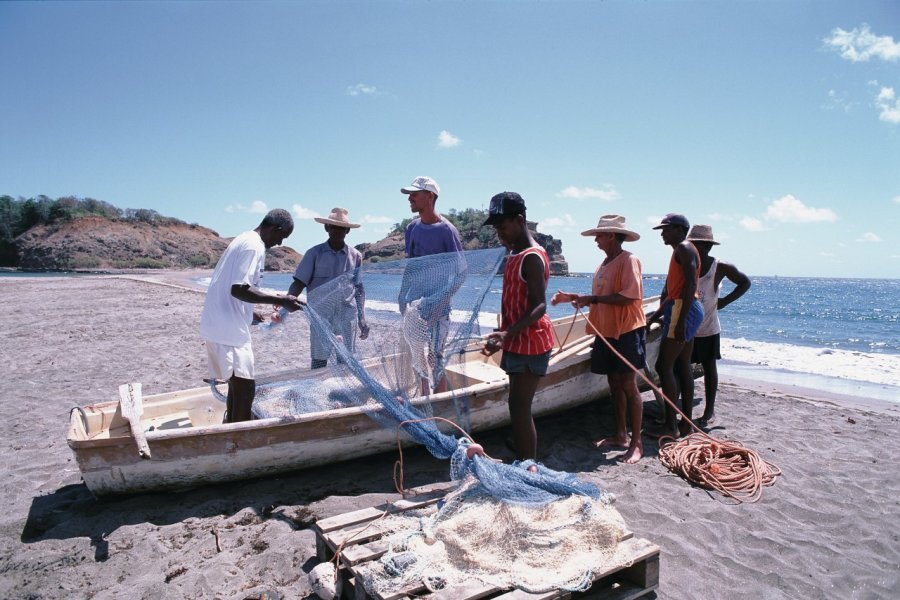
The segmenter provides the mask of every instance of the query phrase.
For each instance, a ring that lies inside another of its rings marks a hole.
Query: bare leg
[[[692,420],[692,414],[694,390],[694,384],[692,364],[690,360],[693,346],[693,340],[685,343],[681,352],[677,357],[674,368],[677,373],[677,379],[680,386],[680,391],[682,402],[681,410],[688,419]],[[687,421],[682,421],[678,429],[681,436],[689,434],[694,430]]]
[[[251,409],[253,400],[255,396],[255,380],[236,377],[232,376],[229,380],[227,403],[226,423],[234,423],[244,421],[248,421],[252,419],[252,414]]]
[[[532,401],[539,381],[539,376],[527,372],[510,374],[509,405],[513,438],[518,460],[535,459],[537,454],[537,436],[536,429],[531,412]]]
[[[638,462],[643,455],[643,450],[641,434],[643,408],[643,404],[637,384],[635,372],[615,374],[616,386],[621,389],[624,400],[623,407],[623,415],[627,412],[632,432],[630,443],[627,452],[620,459],[631,465]]]
[[[679,390],[679,384],[675,374],[675,364],[685,345],[685,342],[678,342],[670,338],[662,338],[660,345],[660,350],[655,367],[660,379],[663,393],[668,399],[677,405]],[[666,403],[666,423],[662,434],[669,435],[677,434],[676,414],[673,408]],[[690,356],[688,353],[688,361]]]
[[[612,446],[625,447],[628,443],[626,427],[627,403],[626,394],[621,382],[621,374],[616,373],[612,373],[607,375],[613,407],[615,422],[615,432],[613,436],[601,439],[595,443],[595,447]]]
[[[704,372],[705,398],[705,406],[702,419],[707,421],[713,418],[714,414],[714,409],[717,392],[718,383],[717,362],[714,358],[702,363]]]

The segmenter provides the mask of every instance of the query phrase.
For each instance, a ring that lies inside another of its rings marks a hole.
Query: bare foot
[[[691,424],[684,420],[679,422],[678,429],[678,437],[684,437],[694,432],[694,428]]]
[[[643,456],[643,451],[642,444],[639,440],[636,444],[632,444],[624,455],[620,457],[620,461],[621,460],[628,464],[634,464],[638,462]]]
[[[626,436],[617,434],[611,437],[604,438],[594,443],[596,448],[607,446],[624,447],[628,446],[628,441]]]

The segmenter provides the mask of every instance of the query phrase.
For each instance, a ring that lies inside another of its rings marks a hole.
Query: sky
[[[361,226],[346,239],[354,244],[382,239],[394,224],[412,215],[400,188],[421,174],[435,178],[441,187],[437,210],[486,208],[491,196],[505,190],[520,192],[539,231],[560,238],[571,272],[592,272],[604,257],[590,238],[580,235],[605,214],[621,214],[642,239],[625,246],[641,259],[645,273],[665,273],[671,251],[652,228],[669,211],[712,226],[719,245],[714,254],[751,275],[900,278],[900,3],[893,0],[722,2],[636,1],[328,2],[1,2],[0,12],[0,193],[17,197],[92,197],[122,208],[146,208],[232,236],[256,226],[269,208],[285,208],[293,213],[297,229],[285,244],[302,251],[327,239],[322,225],[312,221],[339,205]]]

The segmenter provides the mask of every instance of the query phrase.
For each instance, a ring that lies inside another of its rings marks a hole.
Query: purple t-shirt
[[[441,220],[434,224],[423,224],[419,218],[414,219],[407,227],[405,233],[405,250],[407,258],[413,258],[448,252],[462,252],[462,245],[459,233],[454,225],[441,216]]]

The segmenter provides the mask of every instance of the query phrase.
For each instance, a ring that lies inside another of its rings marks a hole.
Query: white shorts
[[[208,357],[208,373],[210,378],[221,380],[227,380],[234,376],[246,379],[255,379],[254,356],[250,342],[238,348],[205,340]]]

